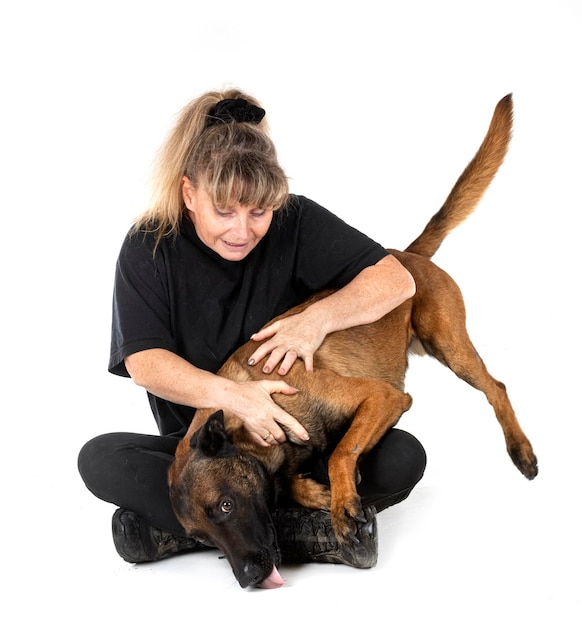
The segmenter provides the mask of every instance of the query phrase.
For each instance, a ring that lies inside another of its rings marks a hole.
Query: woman
[[[184,435],[196,408],[220,407],[238,415],[259,446],[275,446],[286,440],[282,425],[307,441],[309,435],[302,426],[272,401],[272,393],[297,393],[283,378],[296,359],[302,359],[311,372],[314,354],[328,333],[377,320],[414,294],[414,281],[406,269],[380,246],[307,198],[289,195],[287,179],[277,160],[276,151],[268,135],[263,109],[255,99],[237,90],[207,93],[186,106],[160,152],[151,205],[129,232],[119,254],[115,276],[110,372],[127,377],[146,389],[160,436],[125,433],[104,434],[85,444],[79,455],[79,470],[88,488],[98,497],[119,506],[113,517],[113,540],[120,555],[130,563],[156,560],[180,551],[204,548],[195,538],[186,537],[170,506],[166,475],[180,437]],[[368,518],[353,546],[337,545],[327,512],[285,508],[276,512],[279,540],[286,560],[339,562],[358,567],[371,567],[376,561],[374,506],[378,511],[405,498],[423,474],[426,458],[421,444],[408,433],[392,429],[362,463],[360,491]],[[279,370],[281,380],[237,383],[215,375],[228,356],[251,336],[257,343],[250,365],[268,357],[262,371]],[[311,294],[329,286],[338,290],[302,312],[262,328],[269,320],[306,299]]]

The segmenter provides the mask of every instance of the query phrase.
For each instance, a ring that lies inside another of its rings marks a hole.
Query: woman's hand
[[[259,444],[266,446],[286,441],[286,435],[280,425],[287,427],[290,438],[299,442],[308,440],[309,436],[304,427],[293,417],[276,404],[270,394],[278,393],[289,395],[294,395],[298,391],[282,380],[267,380],[239,383],[197,368],[174,353],[161,349],[150,349],[133,354],[125,359],[127,369],[135,383],[145,388],[154,395],[181,404],[202,409],[225,409],[238,416],[243,422],[245,427]]]
[[[313,371],[313,356],[329,333],[376,321],[414,295],[416,287],[412,276],[404,266],[392,255],[388,255],[375,264],[364,269],[347,285],[325,297],[312,303],[300,313],[280,319],[261,330],[251,337],[255,341],[264,341],[250,357],[248,363],[253,365],[269,355],[262,369],[266,373],[271,373],[280,362],[278,373],[283,376],[287,373],[297,358],[303,359],[307,371]]]
[[[299,391],[283,381],[262,380],[258,381],[240,383],[236,393],[236,406],[230,408],[243,422],[244,426],[258,444],[266,446],[284,442],[287,438],[281,426],[285,426],[298,440],[305,441],[309,439],[308,433],[298,421],[275,403],[271,397],[272,393],[280,393],[291,396]]]
[[[251,338],[255,341],[264,341],[249,358],[249,364],[253,365],[269,355],[262,371],[267,374],[271,373],[279,363],[278,374],[285,375],[298,357],[304,360],[306,371],[313,371],[313,356],[327,335],[322,325],[305,312],[278,320],[254,334]]]

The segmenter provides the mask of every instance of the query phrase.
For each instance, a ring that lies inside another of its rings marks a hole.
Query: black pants
[[[128,433],[112,433],[99,436],[89,441],[80,451],[78,465],[80,473],[87,487],[94,495],[103,500],[133,511],[153,526],[177,534],[183,534],[184,530],[176,518],[170,504],[167,477],[169,467],[173,460],[179,438],[172,436],[159,436]],[[423,475],[426,463],[426,457],[424,449],[418,440],[404,430],[392,429],[360,463],[361,483],[357,486],[364,505],[373,504],[380,511],[405,499]]]

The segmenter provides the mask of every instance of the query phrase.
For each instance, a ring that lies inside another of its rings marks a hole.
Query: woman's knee
[[[392,429],[385,435],[375,447],[363,460],[360,466],[363,490],[367,491],[387,494],[396,494],[409,491],[419,482],[424,473],[427,460],[425,449],[417,438],[405,431],[397,429]]]
[[[78,470],[88,489],[94,493],[100,493],[103,483],[116,470],[109,467],[114,464],[117,457],[121,442],[127,434],[123,433],[108,433],[96,437],[88,441],[81,449],[78,456]]]
[[[419,440],[413,435],[406,431],[396,429],[395,432],[399,438],[397,449],[400,462],[400,467],[403,469],[411,488],[423,477],[427,462],[427,457],[425,449]]]

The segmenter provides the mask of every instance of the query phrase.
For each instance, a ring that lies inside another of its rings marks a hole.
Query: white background
[[[0,12],[0,197],[3,219],[2,256],[3,414],[2,612],[11,624],[184,623],[270,623],[282,619],[333,623],[571,625],[582,623],[580,521],[579,276],[582,14],[580,1],[357,1],[108,1],[3,2]],[[473,217],[450,236],[434,260],[456,278],[466,296],[469,332],[492,373],[507,384],[517,414],[539,457],[540,476],[529,484],[509,462],[498,425],[484,398],[434,361],[413,358],[407,385],[416,402],[400,423],[423,441],[430,459],[425,477],[407,501],[381,514],[379,566],[369,572],[325,564],[281,569],[288,583],[277,591],[242,590],[218,554],[189,555],[138,568],[125,563],[115,554],[109,530],[113,507],[89,495],[76,471],[76,455],[87,438],[113,430],[155,431],[144,394],[129,381],[107,374],[112,279],[117,251],[133,217],[144,209],[151,160],[181,107],[203,91],[232,85],[251,92],[263,102],[293,191],[311,197],[389,247],[406,247],[421,231],[479,145],[497,101],[509,91],[515,95],[515,132],[508,159]]]

